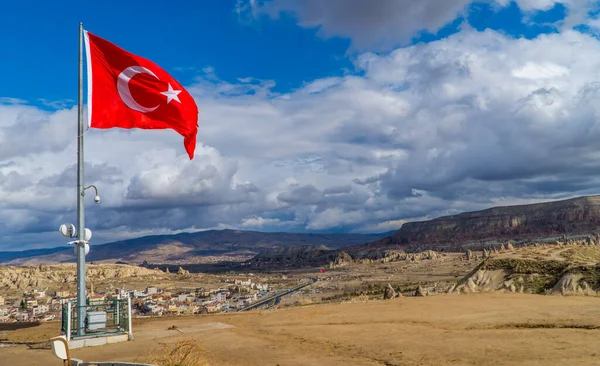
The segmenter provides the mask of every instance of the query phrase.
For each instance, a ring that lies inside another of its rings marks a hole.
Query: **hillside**
[[[600,196],[590,196],[545,203],[491,208],[485,210],[442,217],[427,221],[406,223],[393,235],[369,246],[372,247],[383,247],[392,245],[410,248],[432,249],[441,248],[455,249],[466,243],[480,243],[484,242],[497,243],[509,240],[524,240],[550,238],[565,235],[590,234],[596,232],[600,227]]]
[[[300,233],[268,233],[248,231],[228,230],[212,230],[200,232],[171,235],[149,236],[109,243],[101,245],[93,245],[87,260],[101,262],[122,262],[134,264],[139,264],[145,261],[152,263],[188,264],[230,261],[239,261],[247,259],[266,249],[283,248],[305,245],[323,246],[329,249],[337,249],[349,246],[362,245],[382,238],[391,233],[375,234],[322,234]],[[73,247],[65,247],[32,250],[17,252],[0,252],[0,263],[15,265],[30,265],[75,262]]]
[[[429,250],[463,252],[468,248],[480,250],[483,246],[489,248],[511,241],[516,245],[534,242],[553,242],[563,237],[595,237],[600,230],[600,196],[590,196],[538,204],[498,207],[472,212],[468,212],[451,216],[446,216],[427,221],[405,223],[397,232],[380,240],[376,240],[366,245],[358,245],[336,250],[332,249],[327,251],[322,248],[299,248],[297,253],[268,250],[253,259],[250,264],[261,265],[283,264],[290,266],[322,265],[342,259],[346,261],[348,256],[354,261],[375,260],[396,256],[398,251],[415,253]]]

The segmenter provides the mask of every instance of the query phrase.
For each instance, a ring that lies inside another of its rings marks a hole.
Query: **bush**
[[[208,362],[204,349],[200,346],[192,339],[188,339],[172,344],[159,343],[160,347],[156,354],[151,355],[151,362],[161,366],[208,366]]]

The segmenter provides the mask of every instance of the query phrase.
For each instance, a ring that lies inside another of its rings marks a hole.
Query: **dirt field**
[[[161,342],[172,343],[182,339],[193,338],[206,349],[211,365],[484,365],[551,365],[600,364],[600,298],[548,296],[491,293],[483,294],[434,296],[421,298],[408,298],[362,303],[318,305],[242,314],[202,316],[191,318],[164,318],[140,322],[135,325],[135,341],[107,346],[74,350],[74,356],[89,361],[112,360],[147,361],[150,353]],[[60,365],[48,349],[31,350],[24,346],[0,348],[0,365]],[[53,323],[34,328],[13,331],[0,337],[21,340],[47,337],[58,332],[58,323]],[[166,330],[170,325],[176,325],[180,330]]]

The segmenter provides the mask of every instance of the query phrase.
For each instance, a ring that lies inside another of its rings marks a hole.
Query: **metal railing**
[[[79,307],[74,303],[70,302],[63,304],[62,311],[61,329],[62,333],[66,335],[67,339],[76,338],[80,336],[100,336],[126,334],[132,337],[131,324],[131,302],[129,298],[124,299],[115,299],[96,301],[89,301],[84,310],[85,318],[85,327],[84,334],[79,335],[77,331],[78,318],[78,311]]]

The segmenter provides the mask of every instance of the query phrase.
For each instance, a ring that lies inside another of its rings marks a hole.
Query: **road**
[[[310,281],[293,288],[279,293],[268,297],[237,311],[246,311],[258,308],[262,306],[267,304],[272,301],[278,302],[278,298],[289,295],[306,287],[311,285],[317,281],[315,278]]]

